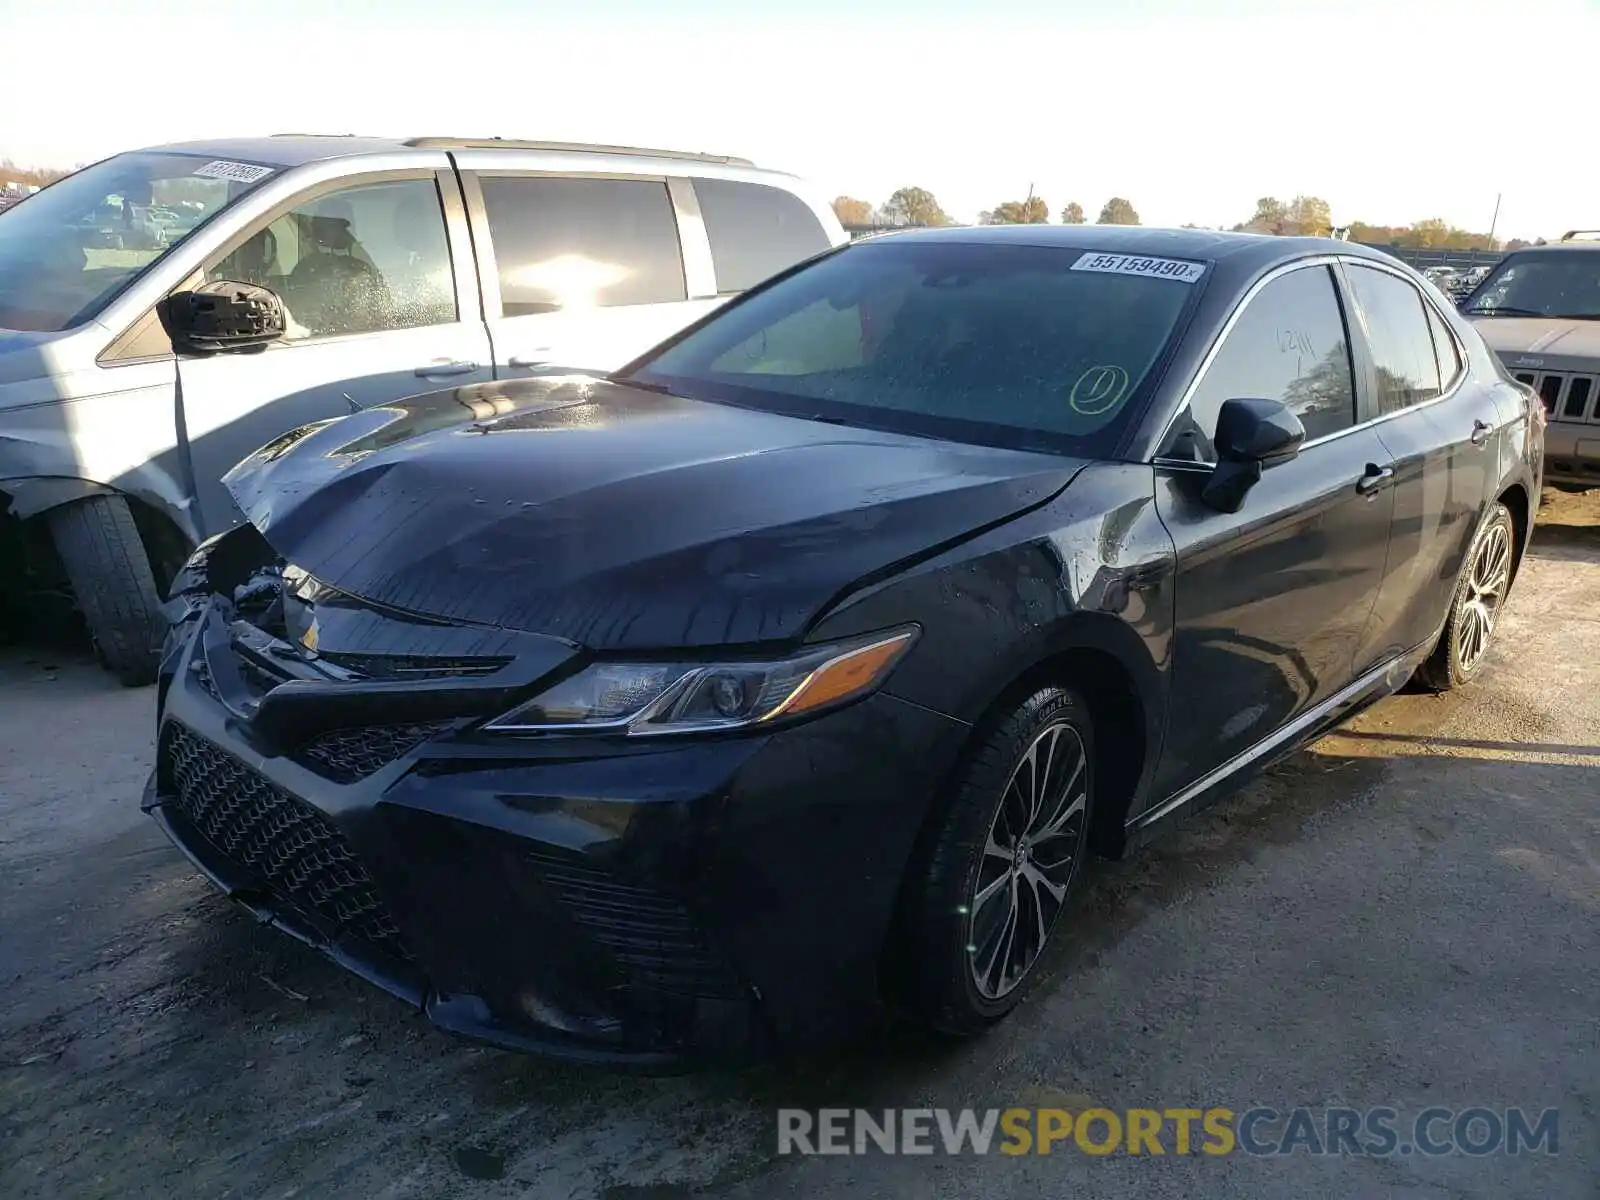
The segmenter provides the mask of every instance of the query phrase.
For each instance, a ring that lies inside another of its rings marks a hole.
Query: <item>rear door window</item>
[[[1436,398],[1440,393],[1440,369],[1423,299],[1416,288],[1399,277],[1381,270],[1356,264],[1347,264],[1345,270],[1361,314],[1376,373],[1376,413],[1387,414]]]
[[[512,317],[576,307],[603,307],[683,301],[687,295],[676,217],[664,181],[485,174],[479,178],[495,260],[504,316]]]
[[[739,292],[827,248],[832,244],[813,210],[796,195],[777,187],[731,180],[694,179],[694,185],[710,243],[719,294]]]
[[[1429,323],[1442,390],[1448,390],[1454,383],[1462,368],[1457,346],[1443,319],[1436,310],[1429,306],[1426,311]]]

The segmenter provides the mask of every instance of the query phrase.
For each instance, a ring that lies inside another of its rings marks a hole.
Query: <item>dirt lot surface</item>
[[[461,1043],[218,898],[137,809],[151,755],[152,692],[118,690],[78,655],[0,651],[0,1197],[49,1197],[835,1197],[1013,1196],[1551,1198],[1600,1196],[1600,491],[1580,498],[1551,493],[1486,679],[1451,697],[1395,696],[1128,862],[1100,865],[1033,1002],[986,1039],[953,1048],[897,1033],[804,1065],[668,1080],[616,1077],[548,1065]],[[1559,1108],[1559,1154],[1512,1157],[1089,1157],[1067,1148],[1045,1158],[777,1158],[773,1112],[778,1106],[1088,1106],[1273,1106]]]

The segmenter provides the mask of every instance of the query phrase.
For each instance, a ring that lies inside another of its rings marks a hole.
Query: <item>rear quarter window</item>
[[[730,180],[694,179],[694,187],[710,243],[718,291],[724,295],[742,291],[803,260],[829,248],[831,243],[819,220],[807,204],[791,192],[773,186]]]

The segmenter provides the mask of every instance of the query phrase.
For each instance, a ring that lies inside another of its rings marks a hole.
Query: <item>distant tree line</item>
[[[9,158],[0,159],[0,183],[8,182],[41,187],[73,173],[69,170],[50,168],[23,168]]]
[[[1374,244],[1385,244],[1408,249],[1492,249],[1489,235],[1456,227],[1440,218],[1428,218],[1409,225],[1395,226],[1353,221],[1344,227],[1348,240]],[[1321,197],[1301,195],[1287,202],[1271,196],[1258,199],[1255,213],[1248,221],[1232,226],[1232,230],[1280,235],[1302,235],[1325,236],[1335,229],[1329,203]],[[1516,238],[1500,248],[1515,249],[1529,243]]]
[[[847,227],[894,226],[944,226],[956,223],[942,208],[932,193],[922,187],[903,187],[878,206],[851,196],[839,196],[831,204],[841,223]],[[1025,199],[1004,201],[979,215],[978,224],[1044,224],[1050,220],[1050,207],[1044,198],[1030,193]],[[1140,225],[1138,213],[1127,199],[1113,196],[1101,209],[1098,224]],[[1072,200],[1061,210],[1060,221],[1064,224],[1085,224],[1085,211],[1078,202]]]
[[[1401,227],[1354,221],[1343,227],[1344,236],[1353,241],[1420,249],[1517,249],[1529,243],[1519,238],[1490,246],[1489,235],[1455,227],[1436,217]],[[902,187],[880,206],[853,197],[839,196],[832,204],[842,224],[852,227],[891,226],[941,226],[955,223],[929,190],[919,187]],[[1328,201],[1318,196],[1298,195],[1286,201],[1272,196],[1260,198],[1251,217],[1228,228],[1236,232],[1249,232],[1279,236],[1329,236],[1338,232]],[[1040,224],[1049,222],[1051,210],[1047,200],[1030,192],[1023,200],[1006,200],[979,214],[978,224]],[[1100,208],[1097,224],[1138,225],[1142,222],[1132,203],[1124,197],[1112,197]],[[1059,220],[1061,224],[1085,224],[1085,209],[1073,200],[1060,209]]]

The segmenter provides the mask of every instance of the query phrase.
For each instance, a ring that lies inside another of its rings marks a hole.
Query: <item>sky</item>
[[[811,178],[825,191],[880,203],[901,185],[925,186],[958,221],[1034,190],[1058,213],[1072,199],[1093,218],[1110,195],[1129,197],[1147,225],[1228,225],[1248,219],[1259,196],[1319,195],[1330,201],[1335,222],[1402,224],[1431,216],[1483,232],[1501,196],[1498,236],[1536,238],[1600,222],[1600,0],[1099,0],[751,0],[558,0],[267,0],[255,5],[176,0],[0,0],[0,155],[27,165],[72,165],[138,146],[195,138],[290,131],[517,137],[647,145],[733,154]]]

